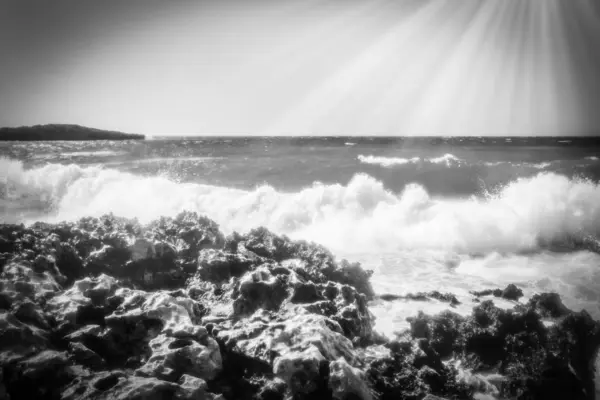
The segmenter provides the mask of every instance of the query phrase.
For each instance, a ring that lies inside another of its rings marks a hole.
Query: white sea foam
[[[96,151],[84,151],[68,152],[64,152],[60,153],[60,156],[65,158],[74,157],[106,157],[122,155],[127,153],[122,152],[118,152],[106,150],[100,150]]]
[[[551,242],[575,236],[597,236],[600,232],[600,186],[584,180],[571,180],[564,176],[552,173],[540,173],[534,177],[514,181],[487,198],[454,199],[450,198],[432,198],[424,188],[417,184],[407,185],[401,193],[391,192],[379,181],[365,174],[355,175],[346,185],[338,184],[331,185],[317,184],[294,193],[280,192],[267,184],[250,191],[190,183],[177,183],[164,177],[142,177],[112,169],[50,164],[40,168],[25,170],[20,162],[2,159],[0,163],[0,176],[10,189],[26,196],[46,199],[54,205],[54,212],[47,220],[75,219],[84,216],[108,213],[149,221],[162,215],[174,215],[183,210],[198,211],[218,221],[225,231],[244,231],[261,225],[293,237],[314,240],[336,249],[354,249],[358,251],[394,251],[404,249],[441,249],[468,253],[498,251],[506,252],[536,249],[540,241]]]
[[[429,162],[437,164],[445,164],[448,166],[454,165],[459,163],[463,160],[453,155],[448,153],[440,157],[432,158],[428,159]]]
[[[411,158],[409,159],[405,158],[393,157],[387,157],[368,155],[369,156],[359,155],[358,158],[361,163],[379,165],[384,167],[388,167],[396,165],[402,165],[412,163],[418,163],[421,159],[418,157]]]
[[[372,155],[359,155],[358,158],[361,163],[379,165],[383,167],[390,167],[400,165],[424,163],[437,164],[444,164],[448,167],[460,164],[463,160],[451,154],[445,154],[444,156],[428,158],[423,159],[419,157],[408,158],[376,156]]]

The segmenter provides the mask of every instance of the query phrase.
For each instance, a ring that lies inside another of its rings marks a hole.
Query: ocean
[[[44,142],[0,142],[0,221],[30,223],[37,221],[53,222],[109,213],[146,222],[162,216],[172,216],[183,210],[197,211],[214,219],[225,233],[243,232],[261,225],[288,237],[319,242],[332,250],[337,257],[361,262],[365,268],[375,271],[372,280],[377,294],[402,294],[434,290],[453,293],[462,302],[454,310],[460,313],[470,313],[474,303],[469,291],[499,288],[515,282],[527,295],[548,291],[558,292],[567,306],[576,310],[585,309],[598,319],[600,315],[600,141],[596,138],[389,138],[358,137],[312,138],[204,138],[158,138],[142,141]],[[447,303],[375,300],[371,305],[380,332],[390,335],[407,327],[406,317],[422,310],[431,314],[449,307]]]

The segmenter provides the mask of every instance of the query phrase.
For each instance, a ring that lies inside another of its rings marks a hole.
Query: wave
[[[422,163],[420,162],[435,164],[444,164],[449,167],[460,164],[463,160],[451,154],[446,154],[442,156],[422,159],[419,157],[408,158],[388,157],[368,155],[369,156],[361,155],[357,157],[361,163],[379,165],[385,167],[389,167],[397,165],[414,164]]]
[[[392,251],[421,248],[473,253],[530,251],[539,248],[540,243],[552,243],[575,237],[598,237],[600,233],[600,186],[582,179],[571,179],[554,173],[542,172],[533,177],[516,180],[483,197],[460,198],[434,198],[419,184],[409,184],[398,194],[386,189],[383,183],[365,174],[357,174],[346,184],[315,184],[297,192],[285,193],[265,184],[250,191],[191,183],[177,183],[164,177],[143,177],[106,168],[50,164],[40,168],[25,170],[20,162],[0,159],[0,177],[11,193],[45,200],[45,221],[67,220],[112,213],[146,222],[161,216],[175,215],[183,210],[197,211],[216,220],[226,232],[245,231],[258,226],[265,226],[278,233],[319,242],[334,249],[361,251]]]
[[[100,150],[96,151],[83,151],[67,152],[63,152],[59,154],[62,157],[104,157],[117,156],[127,154],[124,152],[118,152],[106,150]]]
[[[596,156],[588,156],[590,157],[585,157],[586,160],[596,161],[600,159]]]
[[[412,163],[418,163],[421,158],[417,157],[409,159],[405,158],[387,157],[376,156],[370,155],[366,156],[362,155],[358,155],[358,159],[361,163],[379,165],[384,167],[388,167],[396,165],[400,165]]]

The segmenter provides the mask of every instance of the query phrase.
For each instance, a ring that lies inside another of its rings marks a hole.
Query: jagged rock
[[[489,289],[481,291],[475,291],[469,292],[477,297],[487,296],[491,295],[509,300],[517,301],[521,297],[523,297],[523,291],[514,284],[510,284],[504,289]]]
[[[182,390],[177,384],[160,380],[155,378],[151,378],[131,376],[119,371],[112,372],[103,372],[95,374],[83,375],[74,381],[67,387],[63,390],[61,400],[101,400],[105,399],[118,400],[160,400],[176,398],[177,394]]]
[[[330,373],[329,380],[329,386],[332,391],[333,398],[339,400],[345,400],[350,398],[364,400],[369,400],[373,399],[373,395],[371,389],[366,381],[365,374],[358,369],[353,367],[343,359],[339,359],[329,364]]]
[[[557,318],[562,317],[566,315],[570,312],[567,308],[562,302],[559,295],[555,293],[544,293],[534,295],[530,300],[529,305],[532,307],[544,317]]]
[[[401,295],[387,294],[378,295],[377,298],[386,301],[402,300],[423,301],[427,301],[431,299],[435,299],[444,302],[448,302],[451,306],[455,306],[461,303],[457,299],[453,294],[447,293],[443,293],[436,291],[429,292],[425,292],[409,293],[405,295]]]
[[[207,380],[213,379],[222,369],[222,361],[218,344],[206,333],[199,339],[191,335],[187,337],[169,337],[162,334],[151,340],[149,344],[152,354],[145,365],[137,370],[138,374],[145,376],[152,376],[171,381],[176,381],[186,374]]]
[[[272,276],[268,269],[262,267],[246,275],[240,280],[239,291],[239,295],[233,303],[233,311],[236,316],[250,315],[260,308],[271,311],[276,311],[288,296],[288,286],[284,279],[280,276]]]
[[[201,279],[217,283],[227,281],[232,277],[239,277],[250,270],[254,263],[242,255],[227,253],[221,250],[209,249],[201,250],[198,260],[198,274]]]
[[[162,218],[151,223],[148,228],[155,240],[161,241],[172,244],[177,250],[177,256],[182,258],[183,262],[196,262],[200,251],[204,249],[219,249],[223,248],[225,241],[223,234],[219,231],[218,226],[215,222],[194,212],[182,212],[174,218]]]
[[[49,329],[50,327],[46,318],[39,304],[35,303],[28,299],[24,299],[23,301],[13,304],[12,308],[12,312],[21,322],[32,325],[38,328],[45,330]]]
[[[59,398],[60,394],[60,388],[72,379],[72,372],[67,368],[68,360],[64,353],[51,350],[45,350],[33,356],[21,360],[17,363],[4,368],[5,377],[4,378],[7,385],[8,392],[12,399],[47,399]]]
[[[28,299],[34,302],[43,303],[63,288],[57,281],[55,277],[49,272],[38,273],[33,270],[29,261],[21,261],[17,263],[13,262],[5,266],[0,276],[0,290],[11,304],[17,301]]]
[[[76,363],[87,367],[94,370],[102,369],[107,365],[104,359],[81,343],[77,342],[72,342],[67,346],[69,346],[70,360]]]
[[[231,247],[239,248],[240,244],[245,249],[261,257],[270,258],[278,262],[296,259],[301,261],[295,270],[300,270],[305,277],[315,282],[325,282],[329,280],[350,285],[371,299],[374,295],[369,279],[373,272],[363,270],[359,263],[350,263],[344,260],[337,264],[333,255],[322,246],[304,241],[291,241],[285,236],[277,236],[264,228],[252,229],[246,236],[239,236],[235,238],[236,245]]]
[[[509,300],[517,300],[521,297],[523,297],[523,291],[515,285],[513,284],[509,284],[503,291],[501,297],[502,297]]]
[[[106,308],[108,298],[113,295],[119,286],[117,281],[113,278],[104,274],[94,278],[87,278],[75,282],[71,288],[49,300],[46,306],[46,310],[51,314],[58,325],[58,329],[64,332],[71,331],[88,324],[104,324],[104,318],[109,312]]]
[[[225,240],[215,223],[194,213],[183,213],[174,218],[164,218],[146,225],[110,215],[55,225],[38,223],[30,227],[0,225],[0,397],[3,385],[13,400],[22,398],[103,399],[214,399],[237,400],[377,399],[472,398],[473,392],[484,385],[478,379],[463,379],[468,370],[475,377],[482,370],[495,372],[505,377],[492,383],[505,398],[555,399],[560,398],[587,399],[593,391],[593,359],[600,345],[600,326],[586,312],[571,313],[556,294],[542,294],[507,311],[494,306],[491,301],[482,301],[466,318],[448,311],[432,316],[421,313],[410,319],[411,329],[389,342],[373,331],[374,319],[366,302],[374,296],[369,280],[371,274],[356,263],[338,262],[328,250],[316,244],[291,240],[260,227],[245,235],[233,234]],[[400,298],[414,300],[434,299],[454,305],[459,303],[454,295],[435,291],[411,293]],[[521,289],[513,285],[484,294],[515,300],[522,296]],[[554,325],[545,326],[540,318],[555,318]]]
[[[419,312],[418,316],[406,318],[410,324],[411,328],[411,335],[415,338],[429,338],[430,332],[428,321],[429,319],[423,312]]]
[[[12,314],[8,312],[0,312],[0,366],[5,365],[14,361],[36,353],[47,348],[49,344],[49,338],[46,332],[34,326],[30,326],[20,321]]]
[[[317,286],[311,282],[307,283],[301,283],[297,284],[295,288],[292,296],[290,300],[293,303],[312,303],[325,299],[318,290]]]
[[[202,379],[193,376],[187,375],[183,375],[178,382],[180,387],[174,398],[176,400],[206,400],[213,397],[207,393],[207,386],[206,382]]]
[[[323,384],[321,374],[321,365],[325,362],[325,358],[316,347],[311,346],[301,351],[288,352],[274,360],[274,373],[286,383],[293,396],[306,395],[313,394],[318,391]]]

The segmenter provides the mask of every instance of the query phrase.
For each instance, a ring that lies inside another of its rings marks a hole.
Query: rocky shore
[[[245,235],[224,236],[212,220],[192,213],[183,213],[175,218],[163,218],[146,225],[110,216],[83,219],[75,223],[20,225],[0,225],[0,399],[138,399],[224,399],[228,400],[325,399],[349,400],[428,399],[595,399],[594,364],[600,344],[600,326],[588,313],[568,310],[555,293],[538,294],[527,301],[517,301],[523,295],[515,285],[493,291],[472,293],[480,300],[470,316],[461,316],[449,310],[437,315],[418,314],[409,320],[411,328],[391,340],[377,333],[367,304],[376,296],[369,282],[371,274],[358,264],[337,260],[327,249],[311,243],[292,241],[259,227]],[[457,301],[450,293],[417,293],[410,298],[432,298],[452,304]],[[511,310],[497,308],[492,301],[497,296],[515,303]],[[392,294],[378,300],[395,301]]]

